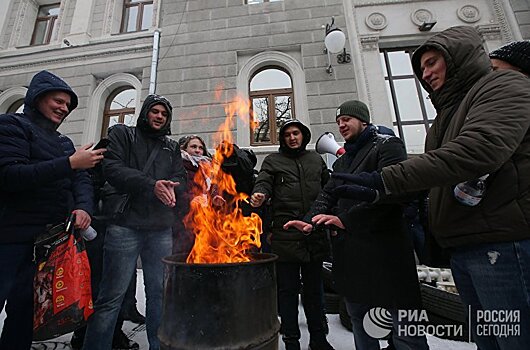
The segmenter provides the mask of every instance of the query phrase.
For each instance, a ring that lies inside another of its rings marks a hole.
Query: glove
[[[381,174],[377,171],[369,172],[363,172],[355,175],[347,173],[332,173],[331,176],[336,179],[344,180],[346,182],[376,190],[381,194],[387,194]]]
[[[346,198],[364,202],[372,203],[376,203],[380,198],[380,192],[377,190],[368,187],[356,185],[342,185],[338,186],[332,190],[332,195],[336,198]]]

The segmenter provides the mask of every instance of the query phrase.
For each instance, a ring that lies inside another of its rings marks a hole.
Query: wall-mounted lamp
[[[434,27],[437,22],[435,21],[431,22],[424,22],[418,27],[419,31],[425,32],[423,31],[429,31]]]
[[[326,33],[324,42],[326,48],[324,51],[328,56],[328,66],[326,70],[329,74],[332,74],[333,70],[331,63],[330,53],[334,53],[332,54],[338,53],[337,58],[337,62],[340,64],[347,63],[351,62],[351,56],[346,51],[345,46],[345,34],[335,25],[334,21],[334,17],[332,17],[331,24],[326,24]]]

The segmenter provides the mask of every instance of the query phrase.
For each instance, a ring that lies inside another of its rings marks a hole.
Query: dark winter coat
[[[64,221],[73,209],[82,209],[91,215],[93,208],[93,191],[90,179],[85,170],[71,170],[69,158],[75,151],[72,140],[56,131],[58,125],[54,124],[36,109],[36,99],[44,93],[56,90],[67,92],[71,97],[70,112],[77,106],[77,96],[64,81],[49,72],[43,71],[34,76],[26,93],[24,112],[20,114],[8,114],[0,115],[0,243],[26,243],[33,242],[35,236],[43,232],[48,224],[56,224]]]
[[[119,191],[130,195],[129,205],[124,214],[114,220],[115,224],[136,229],[157,230],[171,227],[177,216],[176,208],[171,208],[163,204],[154,194],[154,187],[157,180],[169,180],[181,183],[176,189],[177,198],[186,190],[186,173],[183,166],[180,149],[178,143],[166,136],[169,132],[171,120],[171,105],[165,107],[168,111],[168,119],[164,127],[159,131],[152,130],[147,122],[147,113],[152,106],[160,103],[164,104],[165,100],[153,99],[150,94],[146,99],[140,113],[136,127],[131,127],[120,124],[110,128],[108,135],[110,142],[103,163],[104,174],[107,181]],[[147,173],[143,173],[143,168],[150,154],[156,148],[160,149]]]
[[[321,189],[327,182],[329,178],[329,172],[321,156],[314,152],[304,150],[310,138],[309,129],[300,123],[304,138],[303,146],[294,153],[285,152],[286,146],[282,138],[280,142],[280,152],[268,155],[264,160],[252,193],[264,193],[272,202],[272,234],[271,239],[272,251],[279,256],[279,261],[292,262],[308,262],[312,260],[320,260],[328,255],[328,244],[324,231],[315,231],[310,235],[306,235],[295,229],[284,230],[283,225],[290,220],[301,220],[312,204]],[[286,123],[280,131],[280,136],[286,127],[291,125]]]
[[[344,185],[344,181],[332,178],[319,195],[307,217],[312,217],[317,214],[324,213],[337,215],[345,226],[346,230],[338,230],[337,236],[332,236],[333,258],[333,277],[339,292],[351,301],[372,306],[393,307],[417,307],[420,302],[419,289],[412,243],[403,220],[401,204],[391,202],[374,204],[360,203],[347,199],[336,200],[331,194],[336,186]],[[348,152],[335,162],[333,168],[335,172],[356,174],[362,172],[370,172],[380,170],[385,166],[407,159],[403,142],[395,136],[377,134],[374,128],[367,128],[364,132],[369,133],[363,144],[357,145],[358,152]]]
[[[384,168],[382,172],[385,183],[391,192],[396,194],[418,190],[429,189],[429,214],[430,228],[441,246],[447,248],[491,242],[506,242],[530,238],[530,80],[522,74],[514,71],[492,71],[490,61],[484,50],[481,37],[473,27],[454,27],[432,37],[415,52],[412,60],[415,73],[429,93],[437,112],[437,116],[426,137],[426,153],[396,165]],[[427,47],[434,47],[443,53],[447,66],[446,83],[435,92],[422,80],[419,62]],[[461,204],[454,198],[453,189],[460,182],[475,179],[485,174],[490,174],[485,196],[477,206],[471,207]]]

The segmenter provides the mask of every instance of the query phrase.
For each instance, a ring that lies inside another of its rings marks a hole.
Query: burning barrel
[[[162,350],[207,349],[227,349],[277,350],[279,325],[277,314],[277,293],[274,260],[278,257],[272,254],[259,253],[253,254],[250,262],[217,264],[187,264],[185,255],[175,255],[165,258],[165,278],[164,305],[161,325],[158,332]]]

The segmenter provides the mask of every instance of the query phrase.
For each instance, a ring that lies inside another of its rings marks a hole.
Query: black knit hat
[[[363,102],[356,100],[351,100],[341,104],[336,111],[336,119],[343,115],[346,115],[354,117],[366,123],[370,124],[370,115],[368,107]]]
[[[512,42],[497,49],[491,52],[489,56],[492,58],[501,60],[521,69],[525,74],[530,75],[530,41],[518,41],[516,42]]]

